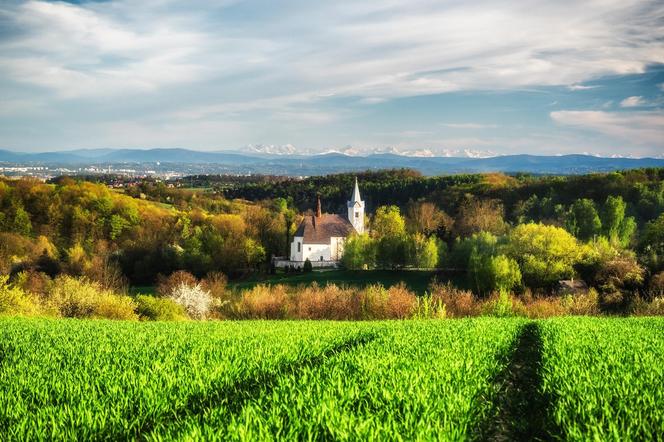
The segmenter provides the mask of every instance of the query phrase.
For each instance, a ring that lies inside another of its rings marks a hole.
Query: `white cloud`
[[[654,111],[615,112],[595,111],[556,111],[550,113],[551,119],[560,124],[595,131],[622,141],[628,145],[640,145],[664,150],[664,111],[658,110]]]
[[[219,78],[228,82],[217,86],[244,94],[242,100],[252,100],[280,85],[293,94],[332,90],[338,95],[358,96],[370,103],[387,98],[464,90],[508,88],[536,85],[568,85],[571,90],[589,89],[581,83],[605,74],[643,73],[648,64],[664,62],[664,51],[654,37],[661,29],[656,17],[664,11],[664,5],[645,0],[595,2],[591,5],[578,1],[540,2],[524,7],[520,2],[494,3],[487,1],[454,4],[424,0],[402,3],[385,0],[369,5],[357,5],[353,2],[301,5],[283,3],[266,22],[259,13],[241,23],[225,18],[223,11],[204,3],[198,8],[177,8],[177,3],[158,1],[72,4],[32,1],[15,8],[7,7],[3,13],[24,32],[0,45],[3,69],[11,78],[52,89],[62,96],[68,97],[151,92],[175,85]],[[258,10],[274,5],[256,0],[238,6]],[[258,87],[249,87],[243,74],[264,76]]]
[[[640,96],[631,96],[629,97],[624,99],[620,102],[620,106],[629,108],[630,107],[639,107],[644,106],[648,103]]]
[[[500,127],[496,124],[469,123],[445,123],[442,125],[449,128],[458,129],[470,129],[474,130],[481,129],[491,129]]]
[[[585,90],[593,89],[599,87],[596,85],[587,85],[573,84],[568,86],[568,89],[572,91]]]

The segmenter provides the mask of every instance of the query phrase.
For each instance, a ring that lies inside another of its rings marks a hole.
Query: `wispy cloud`
[[[443,123],[443,126],[450,128],[457,129],[468,129],[472,130],[485,129],[494,129],[500,126],[496,124],[471,123]]]
[[[646,101],[640,96],[631,96],[624,99],[620,102],[620,106],[625,108],[634,107],[638,107],[646,105]]]
[[[79,4],[34,0],[0,2],[0,93],[6,103],[1,103],[0,145],[23,144],[17,120],[37,139],[64,145],[115,145],[109,126],[136,136],[116,133],[117,144],[138,140],[147,145],[184,143],[187,139],[174,129],[191,130],[197,146],[215,147],[260,142],[328,145],[349,143],[372,122],[371,133],[420,131],[422,124],[407,115],[371,120],[376,109],[387,108],[397,99],[453,93],[512,92],[555,86],[560,90],[589,92],[567,95],[588,96],[600,89],[596,81],[606,76],[640,74],[664,60],[660,17],[664,16],[664,3],[656,0],[558,1],[535,0],[526,6],[516,1],[443,2],[430,0],[400,2],[394,0],[317,2],[256,0],[188,1],[163,0],[84,2]],[[436,109],[429,109],[430,122],[440,130],[439,120],[453,121],[442,127],[468,131],[487,129],[507,131],[508,124],[485,124],[475,122],[495,120],[490,115],[436,115]],[[654,102],[646,93],[636,91],[627,93]],[[60,117],[47,120],[42,116],[47,110]],[[530,117],[531,109],[522,109],[524,119]],[[39,103],[33,114],[29,103]],[[98,128],[100,136],[87,132]]]
[[[559,124],[591,130],[610,136],[633,145],[649,146],[664,150],[664,111],[607,112],[603,111],[555,111],[550,114],[551,118]]]

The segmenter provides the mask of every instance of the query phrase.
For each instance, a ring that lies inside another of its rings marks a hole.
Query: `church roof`
[[[347,237],[354,229],[351,223],[345,218],[339,215],[333,214],[323,214],[319,217],[313,216],[306,216],[298,228],[294,236],[299,237],[303,237],[303,242],[311,244],[330,244],[330,237]]]

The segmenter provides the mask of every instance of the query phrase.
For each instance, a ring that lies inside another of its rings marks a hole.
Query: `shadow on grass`
[[[542,361],[542,345],[539,327],[534,321],[524,326],[518,338],[507,367],[499,375],[495,381],[501,386],[493,406],[498,411],[491,420],[486,423],[477,436],[478,440],[505,441],[544,441],[555,440],[560,433],[555,424],[550,418],[549,413],[553,404],[551,398],[541,392],[540,387],[542,383],[541,365]]]
[[[178,434],[180,424],[191,418],[203,418],[208,410],[223,407],[229,417],[239,413],[247,403],[262,395],[269,395],[284,374],[296,373],[321,364],[326,360],[344,352],[352,351],[356,348],[363,346],[377,338],[377,333],[366,333],[332,347],[319,354],[281,364],[271,371],[261,371],[252,373],[247,377],[231,384],[227,384],[221,381],[214,383],[203,392],[194,394],[188,397],[185,403],[177,408],[155,416],[130,429],[109,429],[100,439],[116,440],[130,438],[135,439],[154,438],[148,435],[153,432],[159,433],[165,433],[169,435],[168,439]]]

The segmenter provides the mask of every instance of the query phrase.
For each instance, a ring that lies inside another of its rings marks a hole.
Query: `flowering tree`
[[[209,291],[204,290],[199,283],[192,286],[188,285],[183,282],[176,286],[171,292],[169,298],[175,302],[183,306],[191,318],[196,319],[204,319],[207,315],[210,309],[212,302],[212,298]]]

